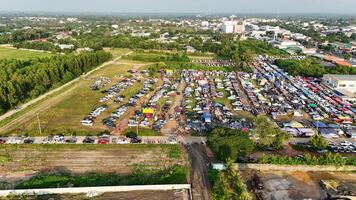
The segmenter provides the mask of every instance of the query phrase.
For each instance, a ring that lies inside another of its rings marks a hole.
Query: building
[[[352,67],[352,64],[344,59],[343,58],[335,57],[337,56],[326,55],[324,58],[324,60],[331,62],[338,65],[348,67]]]
[[[224,21],[220,28],[220,31],[224,33],[226,33],[233,34],[231,33],[238,34],[243,34],[245,31],[245,25],[244,21]]]
[[[234,21],[226,21],[222,24],[221,28],[221,32],[226,33],[234,33],[234,29],[235,23]]]
[[[190,46],[187,46],[186,49],[187,52],[190,53],[195,53],[197,51],[194,47]]]
[[[241,34],[243,34],[245,31],[245,25],[244,21],[239,21],[235,24],[234,29],[234,33]]]
[[[356,75],[332,75],[328,74],[323,76],[322,83],[327,86],[333,89],[337,92],[338,92],[342,99],[354,102],[356,99]]]
[[[202,21],[201,24],[202,27],[207,27],[205,28],[209,27],[209,22],[207,21]]]
[[[73,44],[56,44],[61,50],[72,49],[76,48],[75,47]]]

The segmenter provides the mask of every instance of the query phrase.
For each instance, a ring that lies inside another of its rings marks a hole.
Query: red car
[[[105,138],[102,138],[98,140],[98,144],[109,144],[109,140]]]

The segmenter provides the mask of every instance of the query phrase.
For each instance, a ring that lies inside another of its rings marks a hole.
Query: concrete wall
[[[273,170],[280,171],[356,171],[356,166],[338,166],[340,167],[334,166],[319,166],[299,165],[283,165],[263,164],[255,164],[235,163],[235,168],[239,170],[243,170],[252,169],[262,171],[269,171]]]
[[[35,194],[39,195],[52,194],[66,194],[71,193],[69,194],[88,193],[96,193],[98,194],[110,192],[122,192],[131,191],[154,190],[160,191],[165,190],[174,190],[185,189],[190,190],[191,188],[190,184],[178,184],[172,185],[174,184],[170,185],[145,185],[123,186],[119,186],[97,187],[87,187],[65,188],[59,188],[41,189],[37,189],[15,190],[0,190],[0,196],[5,197],[3,196],[8,196],[9,194],[16,195],[20,195],[24,194],[31,195]]]

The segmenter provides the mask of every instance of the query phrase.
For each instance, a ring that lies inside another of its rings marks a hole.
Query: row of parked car
[[[118,82],[110,87],[109,89],[102,91],[105,95],[106,94],[104,97],[100,98],[99,102],[102,103],[107,101],[111,99],[111,98],[117,97],[119,93],[123,91],[130,86],[131,86],[136,82],[139,80],[135,78],[126,78],[121,81]],[[114,99],[117,100],[116,98]]]
[[[333,152],[348,153],[356,153],[356,142],[354,142],[344,141],[339,144],[331,143],[329,143],[328,147],[328,151],[329,150]]]
[[[5,137],[0,139],[0,144],[32,144],[36,143],[47,144],[80,144],[78,143],[87,144],[127,144],[152,143],[173,144],[177,144],[177,138],[173,136],[167,138],[151,139],[147,138],[143,140],[143,139],[134,135],[125,137],[126,136],[111,136],[104,134],[100,136],[86,136],[82,139],[81,140],[76,136],[53,135],[46,137],[40,141],[36,138],[30,137],[21,137],[9,138]]]
[[[101,77],[94,82],[90,87],[92,90],[97,90],[101,89],[101,88],[106,86],[106,85],[111,83],[111,82],[110,78],[103,76]]]
[[[93,126],[94,122],[97,117],[101,115],[101,113],[105,111],[106,109],[107,111],[108,106],[106,105],[102,105],[96,108],[87,115],[81,122],[82,125],[85,126]]]
[[[226,66],[233,66],[235,65],[235,61],[234,63],[231,59],[219,59],[215,60],[194,60],[191,62],[196,63],[202,65],[211,67]]]
[[[136,104],[138,101],[140,97],[142,97],[148,93],[153,90],[153,85],[159,80],[155,79],[151,79],[151,78],[144,81],[143,86],[143,88],[137,93],[130,98],[128,104],[130,106],[136,106]]]

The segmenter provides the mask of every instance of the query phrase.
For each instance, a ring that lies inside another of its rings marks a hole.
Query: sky
[[[105,12],[118,13],[238,13],[270,13],[274,14],[293,13],[313,13],[318,14],[322,13],[345,14],[352,14],[356,15],[356,0],[0,0],[0,11],[29,11],[52,12],[96,12],[101,13]]]

